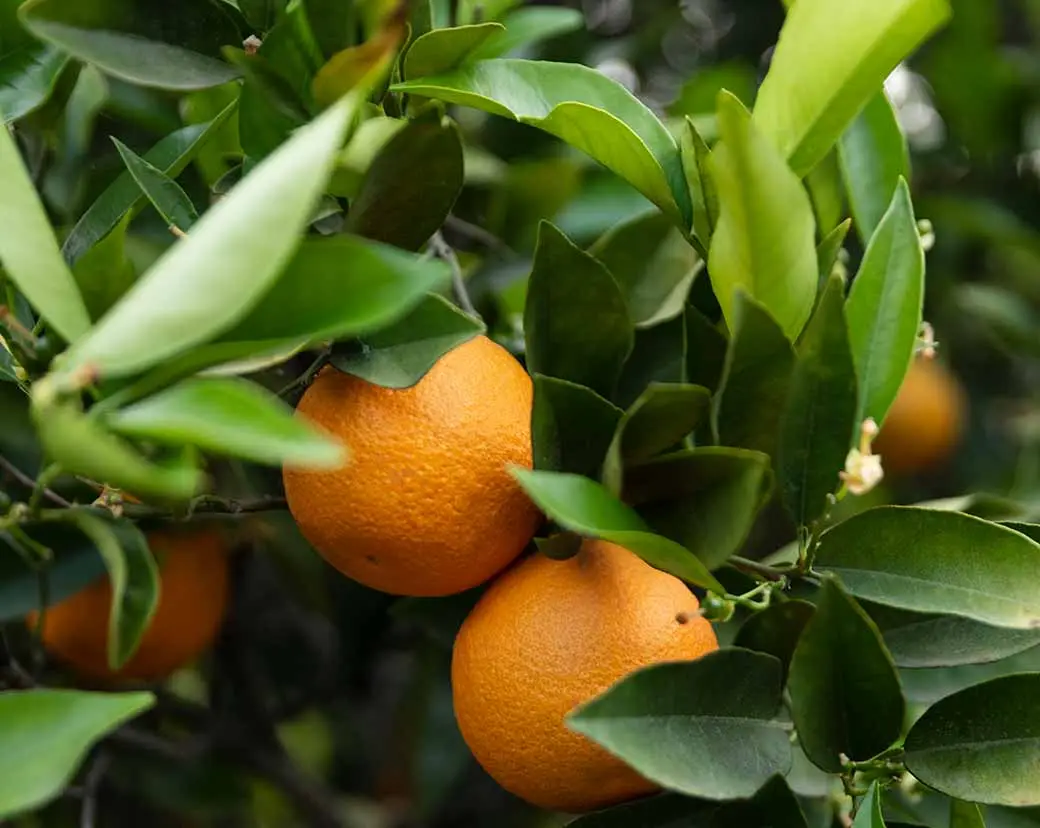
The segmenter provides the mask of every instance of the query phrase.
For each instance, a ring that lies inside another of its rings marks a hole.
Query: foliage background
[[[560,819],[536,813],[503,792],[472,762],[453,724],[447,669],[453,632],[473,596],[437,601],[394,600],[336,576],[298,536],[287,515],[264,513],[219,517],[247,530],[235,560],[235,604],[219,645],[201,672],[184,671],[170,685],[181,697],[212,700],[211,714],[162,696],[150,723],[163,722],[146,745],[113,743],[104,753],[105,781],[96,791],[99,825],[275,826],[319,822],[327,797],[347,803],[348,825],[370,827],[554,826]],[[868,502],[911,502],[978,491],[1040,505],[1040,417],[1037,413],[1040,285],[1040,6],[1036,0],[955,0],[953,21],[888,86],[913,151],[913,189],[918,216],[932,220],[938,235],[929,259],[925,318],[935,324],[942,354],[969,389],[972,416],[963,446],[949,465],[919,479],[886,482]],[[629,186],[535,129],[459,108],[454,114],[465,133],[467,184],[443,233],[466,269],[471,298],[496,337],[520,347],[517,328],[539,220],[550,219],[578,243],[591,243],[610,227],[649,206]],[[658,113],[709,121],[719,87],[730,88],[750,104],[784,16],[777,0],[583,0],[584,27],[536,48],[531,56],[586,63],[625,83]],[[123,168],[111,136],[140,152],[183,124],[211,117],[220,105],[219,92],[178,95],[136,87],[86,70],[38,114],[22,137],[48,209],[59,225],[72,224]],[[40,469],[40,454],[23,399],[12,385],[0,384],[0,455],[32,475]],[[901,671],[911,699],[923,703],[1013,665]],[[213,185],[230,169],[223,152],[236,151],[236,132],[228,128],[178,180],[194,203],[206,205]],[[230,462],[220,468],[221,495],[254,503],[279,491],[278,473]],[[126,253],[140,271],[172,241],[154,211],[144,210],[129,228]],[[78,825],[86,782],[82,778],[65,798],[14,823],[24,827]],[[766,554],[789,540],[791,528],[780,514],[762,518],[751,545]],[[281,388],[307,366],[305,357],[258,376],[272,390]],[[1040,824],[1040,812],[1003,817],[994,810],[990,824],[1009,827]],[[14,656],[22,657],[28,644],[20,628],[10,624],[5,641]],[[1040,650],[1017,655],[1015,665],[1040,668]],[[916,811],[923,824],[947,824],[928,812],[927,799]],[[0,680],[14,684],[10,666],[0,665]],[[224,746],[217,752],[202,751],[210,739]],[[859,253],[851,243],[851,270]]]

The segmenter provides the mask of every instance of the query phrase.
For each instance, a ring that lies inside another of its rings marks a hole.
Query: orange
[[[351,454],[347,463],[336,470],[318,472],[285,468],[284,481],[289,508],[304,537],[339,571],[372,588],[397,595],[444,596],[478,586],[509,564],[529,542],[540,520],[539,513],[510,474],[509,465],[531,467],[532,382],[512,354],[482,335],[446,353],[413,388],[388,389],[326,367],[299,401],[298,413],[342,440]]]
[[[44,618],[42,641],[47,650],[85,677],[102,681],[114,679],[147,682],[158,681],[192,662],[211,646],[220,628],[227,604],[229,574],[224,540],[213,530],[195,530],[185,531],[159,531],[148,534],[148,543],[160,566],[161,588],[157,609],[134,655],[115,673],[108,667],[107,642],[112,589],[107,578],[98,581],[48,609]],[[33,626],[36,620],[34,612],[27,621]]]
[[[916,358],[912,363],[895,400],[887,415],[874,445],[875,452],[881,454],[884,470],[896,476],[911,475],[937,466],[949,457],[958,444],[963,428],[967,406],[966,394],[956,377],[941,363],[934,359]]]
[[[692,660],[719,647],[712,627],[699,613],[698,600],[681,581],[646,564],[632,552],[611,543],[587,540],[575,557],[561,562],[537,554],[519,563],[491,585],[460,628],[453,650],[452,681],[455,714],[462,734],[476,759],[502,787],[535,805],[549,810],[577,813],[606,806],[655,791],[657,787],[593,742],[567,728],[564,716],[634,670],[658,662]]]

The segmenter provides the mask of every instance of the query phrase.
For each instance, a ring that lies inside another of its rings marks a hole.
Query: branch
[[[436,256],[448,264],[452,273],[453,289],[458,303],[464,312],[479,319],[479,316],[468,294],[460,263],[454,249],[446,242],[441,232],[437,231],[430,239],[430,247]]]
[[[27,488],[35,490],[37,485],[37,481],[17,467],[3,456],[0,456],[0,468],[18,482]],[[64,498],[45,486],[41,490],[41,495],[55,504],[64,508],[68,508],[73,505]]]
[[[342,809],[331,792],[316,781],[303,774],[288,760],[265,751],[259,751],[247,746],[235,749],[235,756],[244,764],[276,786],[289,798],[311,828],[345,828],[346,824],[341,815]]]

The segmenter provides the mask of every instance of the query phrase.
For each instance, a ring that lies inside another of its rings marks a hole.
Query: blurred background
[[[98,805],[98,826],[318,826],[330,798],[346,805],[347,824],[359,828],[550,828],[564,820],[532,811],[499,789],[474,765],[454,725],[448,680],[451,640],[474,595],[438,600],[395,600],[338,577],[298,536],[286,514],[267,512],[233,518],[244,539],[236,563],[235,605],[217,650],[198,668],[174,676],[155,713],[158,744],[131,752],[114,751]],[[909,502],[981,492],[965,508],[1029,515],[1040,502],[1040,50],[1040,0],[953,0],[953,22],[886,84],[912,153],[913,191],[919,218],[931,221],[936,239],[929,253],[925,318],[934,324],[941,362],[958,378],[968,402],[958,445],[944,462],[911,475],[892,475],[865,502]],[[649,209],[648,203],[626,184],[539,131],[469,110],[456,110],[466,141],[466,187],[443,234],[460,255],[474,301],[497,339],[518,348],[525,285],[539,219],[548,219],[581,244],[592,244],[610,228]],[[725,87],[751,105],[784,16],[781,0],[572,0],[566,4],[583,13],[584,25],[519,56],[584,63],[616,79],[672,123],[690,115],[709,140],[717,91]],[[221,107],[221,89],[179,97],[134,87],[85,69],[40,112],[21,136],[49,208],[60,223],[71,224],[122,168],[110,135],[141,151],[184,123],[205,120]],[[207,203],[241,150],[235,128],[224,130],[179,180],[199,206]],[[255,755],[211,757],[203,736],[228,721],[248,730],[257,743],[284,747],[294,774],[259,766]],[[3,452],[29,470],[39,461],[21,397],[2,385]],[[903,671],[909,694],[924,702],[1005,666]],[[144,211],[131,228],[128,251],[134,267],[143,269],[171,240],[153,211]],[[224,494],[252,497],[279,493],[279,476],[229,464],[222,470]],[[19,826],[77,826],[81,807],[73,791]],[[689,248],[673,245],[664,229],[644,267],[691,267]],[[790,541],[789,527],[767,514],[753,541],[756,554],[766,555]],[[825,802],[826,792],[808,769],[796,786],[808,804]],[[294,372],[291,365],[262,378],[273,388],[281,387]],[[851,235],[847,270],[854,273],[860,250]],[[694,296],[705,302],[704,285],[695,282]]]

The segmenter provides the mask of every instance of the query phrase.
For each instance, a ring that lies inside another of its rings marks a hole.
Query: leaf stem
[[[473,317],[480,318],[468,294],[460,262],[454,249],[445,240],[441,232],[437,231],[431,238],[429,244],[435,255],[447,263],[451,269],[453,289],[457,302],[464,312]]]

